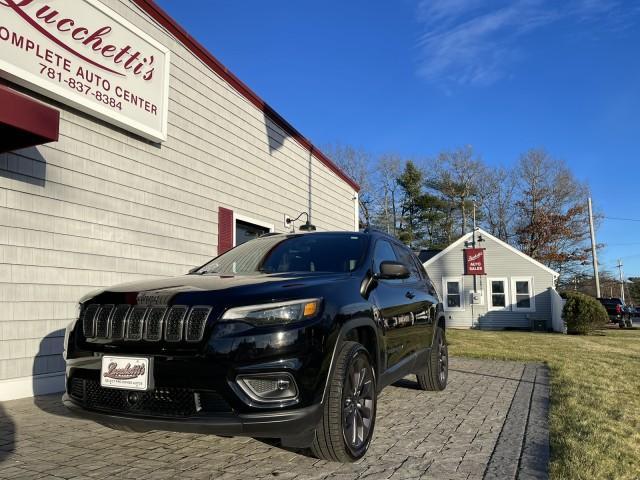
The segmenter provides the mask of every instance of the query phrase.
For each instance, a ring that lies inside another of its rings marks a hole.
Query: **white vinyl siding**
[[[464,283],[462,277],[445,277],[442,281],[444,296],[443,300],[444,304],[444,311],[462,311],[465,309],[464,294]]]

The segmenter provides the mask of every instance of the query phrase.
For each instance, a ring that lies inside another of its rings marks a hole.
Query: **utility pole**
[[[472,241],[472,248],[476,249],[476,205],[474,200],[473,205],[473,220]],[[477,278],[475,274],[473,276],[473,289],[474,293],[477,293]]]
[[[476,205],[474,200],[473,205],[473,238],[472,236],[473,244],[473,248],[476,248]]]
[[[619,269],[619,274],[621,290],[621,297],[620,297],[623,304],[625,303],[624,282],[623,273],[622,269],[623,265],[620,259],[618,259],[618,263],[616,267]]]
[[[589,220],[590,230],[591,244],[593,267],[596,290],[596,297],[599,298],[601,297],[600,284],[598,268],[597,254],[597,250],[593,220],[592,203],[591,196],[588,199],[588,206]]]
[[[472,246],[475,250],[476,246],[476,205],[474,200],[473,205],[473,221],[472,242]],[[473,278],[473,295],[477,294],[477,277],[474,273]],[[472,324],[474,326],[476,325],[476,321],[473,302],[471,302]]]

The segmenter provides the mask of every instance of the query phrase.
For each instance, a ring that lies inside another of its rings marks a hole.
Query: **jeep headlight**
[[[231,308],[224,313],[222,320],[241,320],[258,326],[287,324],[315,316],[319,312],[320,300],[316,298],[266,304],[237,307]]]

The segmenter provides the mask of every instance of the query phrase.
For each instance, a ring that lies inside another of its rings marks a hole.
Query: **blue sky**
[[[544,147],[553,155],[566,161],[579,179],[589,182],[597,211],[608,217],[640,219],[640,1],[595,0],[513,0],[509,1],[477,0],[325,0],[321,2],[245,0],[241,1],[159,0],[160,4],[215,56],[318,146],[337,142],[359,146],[374,153],[393,152],[420,158],[470,143],[488,164],[507,165],[514,163],[521,153],[532,147]],[[623,259],[626,276],[640,275],[640,222],[604,219],[598,231],[598,241],[608,244],[600,256],[605,268],[612,270],[618,257]]]

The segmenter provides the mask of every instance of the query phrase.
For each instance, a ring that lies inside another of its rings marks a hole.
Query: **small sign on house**
[[[465,275],[485,275],[485,265],[484,258],[485,248],[464,248],[465,268]]]

